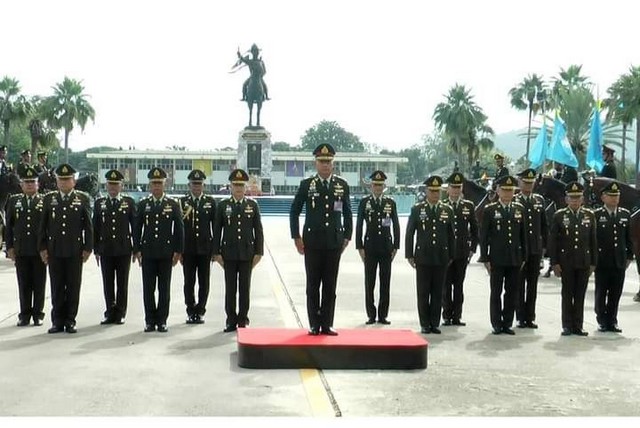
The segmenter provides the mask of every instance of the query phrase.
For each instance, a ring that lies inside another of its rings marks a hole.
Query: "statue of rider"
[[[259,55],[260,50],[255,43],[251,46],[250,50],[252,57],[246,56],[242,56],[239,50],[237,51],[238,61],[237,65],[243,63],[247,65],[251,71],[251,75],[244,83],[242,89],[242,101],[247,101],[247,90],[251,77],[260,78],[264,92],[265,100],[270,100],[267,86],[263,78],[266,73],[266,68],[262,59]]]

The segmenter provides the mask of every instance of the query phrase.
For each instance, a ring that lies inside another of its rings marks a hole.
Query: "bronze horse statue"
[[[246,101],[249,109],[249,122],[248,127],[253,129],[253,109],[254,103],[257,107],[256,122],[256,127],[261,128],[260,118],[263,101],[268,100],[268,90],[263,78],[266,73],[266,69],[261,57],[258,56],[260,50],[255,43],[250,48],[252,59],[248,56],[244,57],[237,51],[238,61],[234,67],[239,66],[243,64],[247,65],[250,71],[250,76],[243,86],[243,96],[242,101]]]

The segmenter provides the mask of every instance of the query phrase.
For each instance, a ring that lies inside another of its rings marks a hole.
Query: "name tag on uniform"
[[[334,201],[334,203],[333,210],[337,212],[342,212],[343,208],[343,202],[341,201]]]
[[[500,211],[495,211],[494,214],[494,219],[501,219],[502,217],[502,215]]]
[[[383,220],[382,218],[382,226],[385,227],[390,227],[392,223],[391,218],[387,217],[386,216]]]
[[[602,216],[597,220],[602,223],[606,223],[608,221],[606,217],[604,216]]]
[[[147,204],[145,207],[145,212],[150,212],[151,210],[151,206]]]

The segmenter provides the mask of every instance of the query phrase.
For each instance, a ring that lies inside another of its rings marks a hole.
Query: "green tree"
[[[29,131],[31,139],[31,151],[35,160],[35,157],[39,147],[48,149],[57,148],[59,147],[59,141],[54,130],[47,126],[47,115],[48,113],[44,99],[38,96],[34,96],[29,101],[29,108],[28,123],[27,127]]]
[[[629,79],[630,75],[621,75],[619,79],[610,86],[607,91],[609,96],[602,102],[607,111],[607,121],[612,123],[621,125],[622,129],[622,136],[621,171],[624,178],[626,179],[626,153],[627,133],[628,129],[632,124],[635,118],[632,104],[627,104],[633,100],[628,100],[625,92],[627,87],[630,86]]]
[[[469,89],[463,85],[455,84],[446,96],[446,101],[438,104],[434,110],[433,117],[437,129],[443,133],[453,152],[457,154],[460,167],[463,171],[467,170],[479,153],[481,146],[487,146],[489,141],[488,137],[493,135],[493,131],[486,123],[487,117],[473,99]],[[465,153],[467,157],[468,165],[463,162]]]
[[[518,85],[510,89],[509,93],[511,101],[511,106],[516,109],[521,111],[528,110],[528,120],[527,137],[525,158],[528,159],[530,147],[532,118],[540,110],[544,115],[547,99],[547,93],[542,78],[536,74],[532,74],[523,79]]]
[[[337,152],[365,152],[365,147],[359,137],[347,131],[336,122],[323,120],[313,127],[308,129],[302,137],[301,142],[301,149],[308,151],[313,151],[319,145],[325,143],[331,144]]]
[[[300,147],[296,146],[291,146],[289,143],[281,141],[277,141],[277,142],[272,143],[272,150],[275,151],[301,151]]]
[[[25,120],[28,114],[28,110],[27,101],[24,95],[20,94],[21,88],[18,80],[5,76],[0,82],[0,120],[3,126],[3,145],[9,146],[10,126],[12,122],[21,122]]]
[[[553,78],[553,87],[552,92],[554,100],[555,101],[562,98],[560,92],[562,90],[570,90],[581,87],[587,87],[591,85],[589,78],[581,74],[582,72],[582,65],[571,65],[566,69],[561,68],[561,69],[557,77]]]
[[[77,124],[83,131],[89,119],[95,121],[95,110],[87,100],[88,95],[84,93],[84,87],[81,82],[76,80],[65,77],[63,81],[53,86],[54,94],[46,99],[46,108],[48,112],[48,124],[55,129],[64,129],[64,137],[65,163],[69,160],[69,152],[68,143],[69,135]]]

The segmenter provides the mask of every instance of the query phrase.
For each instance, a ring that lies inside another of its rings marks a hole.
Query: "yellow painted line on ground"
[[[315,369],[299,369],[302,384],[312,413],[314,417],[336,417],[336,412],[330,400],[324,385],[319,371]],[[301,328],[298,320],[283,289],[283,285],[275,267],[273,259],[269,265],[269,273],[272,286],[272,290],[278,304],[286,328]]]

